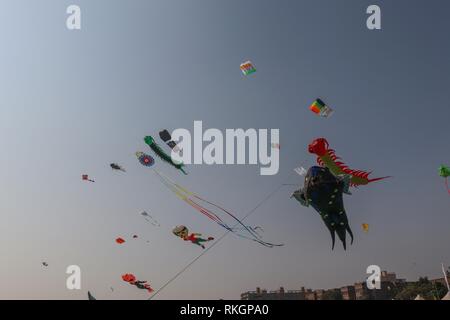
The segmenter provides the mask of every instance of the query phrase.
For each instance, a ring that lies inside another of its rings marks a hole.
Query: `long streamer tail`
[[[172,181],[161,173],[156,170],[154,171],[158,176],[163,184],[170,190],[176,194],[179,198],[187,203],[195,209],[217,223],[224,228],[243,238],[257,242],[264,246],[268,247],[283,246],[283,244],[275,244],[263,241],[257,233],[247,226],[233,214],[227,210],[218,205],[204,199],[196,195],[192,192]],[[231,217],[239,225],[248,232],[249,236],[237,232],[236,227],[231,227],[222,220],[219,215],[203,206],[194,200],[198,200],[214,207]]]

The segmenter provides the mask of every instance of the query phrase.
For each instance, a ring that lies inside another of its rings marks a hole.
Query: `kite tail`
[[[266,247],[272,248],[278,246],[284,246],[284,244],[275,244],[263,241],[260,235],[254,231],[251,227],[247,226],[240,220],[230,212],[216,204],[201,198],[193,193],[193,196],[199,200],[204,202],[217,208],[227,214],[235,220],[238,224],[242,226],[243,230],[245,230],[249,233],[251,237],[242,234],[236,231],[236,227],[230,227],[224,223],[218,223],[223,227],[232,232],[238,236],[250,240],[252,240]]]
[[[167,177],[162,174],[156,170],[153,171],[158,175],[160,179],[166,187],[177,195],[181,199],[195,209],[217,223],[224,228],[233,233],[243,238],[257,242],[262,245],[267,247],[282,246],[284,244],[274,244],[266,242],[260,239],[260,235],[258,234],[252,229],[247,226],[240,220],[230,212],[223,208],[211,202],[201,198],[190,191],[172,181]],[[196,199],[210,205],[220,210],[225,213],[231,217],[237,222],[235,226],[239,225],[249,233],[249,236],[246,236],[237,232],[235,227],[231,227],[222,220],[217,214],[201,205],[193,200]]]
[[[368,180],[369,183],[372,182],[378,181],[389,178],[392,178],[392,176],[384,176],[386,177],[382,177],[371,179]]]
[[[155,170],[153,171],[157,174],[164,185],[182,200],[200,212],[220,225],[224,226],[224,222],[215,214],[209,210],[205,208],[191,199],[192,193],[180,186],[171,181],[168,177],[163,176],[162,174]]]
[[[249,227],[244,224],[236,217],[230,212],[220,206],[199,197],[200,196],[194,195],[194,197],[217,208],[222,211],[229,215],[231,217],[246,230],[253,236],[259,238],[259,236],[251,230],[250,231]]]

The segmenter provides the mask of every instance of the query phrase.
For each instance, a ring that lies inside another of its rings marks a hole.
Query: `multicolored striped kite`
[[[310,107],[310,110],[315,113],[323,117],[328,117],[332,115],[334,111],[329,107],[320,99],[319,98],[315,100]]]
[[[246,61],[240,65],[240,68],[244,75],[248,75],[253,73],[257,71],[251,62],[251,61]]]

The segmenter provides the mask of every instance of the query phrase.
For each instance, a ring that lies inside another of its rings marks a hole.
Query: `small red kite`
[[[83,182],[84,181],[95,182],[95,181],[88,178],[90,177],[86,174],[83,174],[82,177]]]
[[[127,282],[132,285],[136,286],[137,288],[146,290],[150,293],[154,291],[151,287],[150,284],[147,283],[147,281],[140,281],[136,279],[136,277],[132,274],[123,274],[122,277],[123,281]]]
[[[122,238],[120,237],[115,240],[117,242],[115,243],[122,244],[126,241]]]

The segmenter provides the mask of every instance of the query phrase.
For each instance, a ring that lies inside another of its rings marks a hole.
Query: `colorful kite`
[[[160,225],[156,219],[155,219],[145,211],[143,211],[142,213],[141,211],[141,215],[145,218],[146,221],[150,223],[154,226],[158,226],[159,227]]]
[[[280,149],[280,144],[278,143],[271,143],[271,147],[275,149]]]
[[[235,215],[223,208],[209,201],[208,201],[189,191],[178,184],[170,180],[168,177],[164,176],[158,171],[154,170],[155,174],[157,174],[163,184],[182,200],[194,208],[194,209],[203,214],[210,219],[214,221],[222,227],[240,237],[257,242],[267,247],[281,246],[284,244],[274,244],[263,241],[260,236],[250,227],[243,224]],[[230,222],[234,222],[235,226],[230,226]],[[227,224],[224,220],[230,221]],[[208,205],[211,209],[206,208]]]
[[[95,182],[95,181],[88,178],[90,177],[86,174],[83,174],[82,177],[83,182],[84,181]]]
[[[167,129],[164,130],[159,132],[159,135],[161,139],[162,140],[173,150],[178,153],[181,151],[175,142],[173,141],[171,136]]]
[[[110,166],[113,170],[119,171],[126,172],[124,168],[119,165],[115,163],[111,163]]]
[[[182,163],[178,163],[173,160],[170,155],[167,154],[155,141],[152,136],[146,136],[144,139],[145,143],[151,148],[154,153],[164,161],[166,162],[177,169],[181,171],[185,174],[188,174],[183,170],[184,164]]]
[[[132,285],[136,286],[137,288],[146,290],[150,293],[154,291],[147,282],[148,281],[138,281],[134,275],[132,274],[123,274],[122,277],[123,281],[127,282]]]
[[[172,230],[173,234],[179,237],[185,241],[190,241],[194,244],[200,246],[204,249],[205,249],[205,247],[202,243],[202,242],[206,242],[214,240],[214,238],[213,237],[209,237],[206,239],[200,238],[201,234],[199,233],[193,233],[189,234],[189,231],[187,227],[183,226],[177,226]]]
[[[324,167],[313,166],[309,169],[305,178],[304,187],[294,192],[290,198],[294,197],[302,205],[306,207],[312,206],[320,215],[323,221],[330,232],[332,240],[332,250],[334,249],[335,241],[336,232],[343,245],[346,250],[346,231],[351,237],[351,243],[353,243],[353,235],[349,225],[343,202],[343,193],[348,193],[348,189],[350,184],[350,175],[345,175],[337,177],[332,174],[328,168]]]
[[[369,230],[369,224],[365,223],[363,223],[362,226],[363,231],[367,233]]]
[[[385,177],[370,179],[368,177],[371,172],[367,172],[358,170],[353,170],[348,168],[343,162],[339,161],[341,158],[335,155],[335,151],[333,149],[329,149],[329,144],[325,138],[318,138],[311,143],[308,148],[309,152],[318,155],[317,162],[320,166],[327,167],[335,176],[344,174],[351,175],[351,186],[366,185],[369,183],[385,179],[390,177]]]
[[[449,167],[442,165],[439,168],[439,175],[444,178],[445,178],[445,184],[448,192],[450,195],[450,189],[448,183],[448,178],[450,175],[450,167]]]
[[[153,166],[155,162],[155,160],[150,156],[142,152],[137,152],[135,153],[137,157],[139,162],[143,165],[149,167]]]
[[[253,73],[257,71],[251,62],[251,61],[246,61],[240,65],[240,68],[244,75],[248,75]]]
[[[116,243],[121,244],[125,243],[126,242],[123,238],[119,237],[115,239]]]
[[[326,118],[332,115],[334,111],[328,106],[320,99],[316,99],[312,104],[310,107],[310,110],[315,113],[323,117],[327,117]]]

